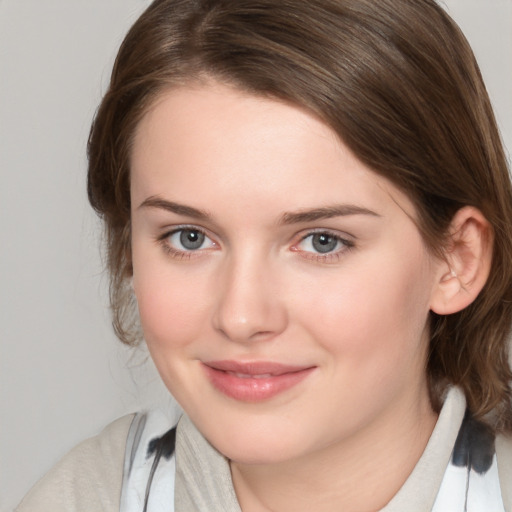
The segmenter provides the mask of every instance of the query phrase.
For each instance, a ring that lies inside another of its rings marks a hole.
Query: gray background
[[[0,0],[0,422],[0,512],[10,511],[29,487],[72,446],[117,417],[161,400],[169,400],[143,350],[126,350],[112,335],[107,307],[106,284],[99,247],[100,227],[85,199],[85,148],[90,122],[107,82],[115,52],[125,31],[148,2],[143,0]],[[477,55],[493,101],[506,145],[512,149],[512,0],[447,0],[445,4],[464,30]]]

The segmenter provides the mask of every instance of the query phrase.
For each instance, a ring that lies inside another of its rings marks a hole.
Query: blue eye
[[[167,238],[167,242],[174,250],[186,252],[209,248],[215,246],[214,242],[201,231],[194,228],[182,228],[170,233]]]
[[[302,239],[298,246],[299,249],[306,252],[310,252],[320,254],[326,254],[341,250],[342,249],[352,247],[352,243],[328,232],[316,232],[308,235]]]

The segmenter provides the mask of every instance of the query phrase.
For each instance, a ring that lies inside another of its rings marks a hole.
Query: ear
[[[447,315],[461,311],[475,300],[487,281],[491,267],[494,235],[491,225],[478,209],[468,206],[460,209],[455,215],[450,225],[448,243],[444,253],[444,260],[439,262],[439,271],[431,299],[430,309],[440,315]]]

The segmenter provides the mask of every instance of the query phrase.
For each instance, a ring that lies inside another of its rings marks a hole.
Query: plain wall
[[[106,280],[99,251],[100,227],[85,199],[85,148],[90,122],[107,82],[115,51],[125,31],[148,2],[141,0],[0,0],[0,447],[0,512],[10,511],[31,485],[72,446],[120,415],[168,398],[150,363],[145,363],[145,353],[126,350],[112,335],[107,305]],[[512,0],[448,0],[446,4],[473,44],[494,104],[506,145],[512,149]]]

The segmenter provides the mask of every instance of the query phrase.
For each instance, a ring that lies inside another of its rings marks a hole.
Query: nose
[[[253,254],[227,261],[219,275],[219,290],[213,316],[213,327],[229,340],[240,343],[271,340],[285,330],[288,321],[288,317],[282,294],[280,292],[280,280],[276,269]]]

